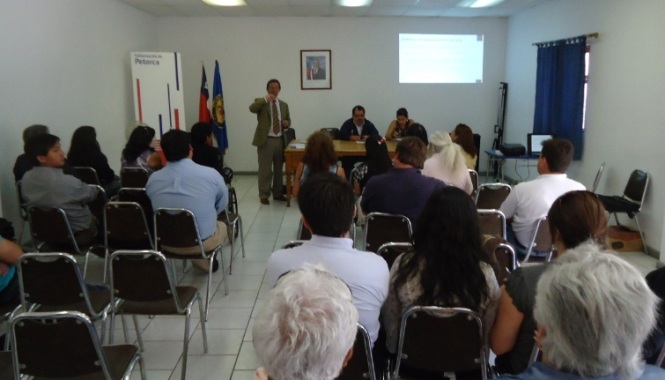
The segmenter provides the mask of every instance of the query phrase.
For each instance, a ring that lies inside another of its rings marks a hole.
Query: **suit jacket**
[[[317,80],[322,79],[326,79],[326,73],[325,69],[318,69],[316,73],[312,75],[312,79]]]
[[[257,125],[252,144],[257,147],[265,144],[269,132],[272,127],[272,122],[270,110],[270,104],[267,103],[264,97],[256,98],[252,104],[249,107],[250,112],[257,114]],[[279,99],[279,105],[281,117],[281,120],[287,120],[291,122],[288,105],[287,103]]]
[[[357,135],[357,128],[354,123],[352,117],[344,122],[340,129],[340,140],[350,140],[351,135]],[[378,131],[372,122],[366,119],[361,133],[361,137],[363,136],[378,135]]]

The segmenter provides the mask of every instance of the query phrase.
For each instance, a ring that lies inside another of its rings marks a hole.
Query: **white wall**
[[[52,133],[60,137],[66,150],[73,130],[82,125],[91,125],[96,128],[99,139],[112,167],[119,170],[120,152],[125,143],[125,130],[133,121],[133,110],[129,56],[130,51],[154,50],[156,46],[156,18],[114,0],[2,0],[0,4],[0,48],[2,55],[0,62],[0,149],[3,159],[0,165],[0,181],[4,216],[18,223],[18,217],[12,170],[14,158],[23,152],[22,130],[29,125],[39,123],[48,124]]]
[[[499,100],[499,82],[504,81],[507,18],[467,19],[417,18],[159,18],[159,51],[177,51],[183,53],[183,73],[185,88],[186,119],[189,126],[197,120],[201,66],[204,61],[211,91],[214,60],[219,60],[224,91],[230,147],[225,160],[237,171],[256,171],[258,167],[255,148],[251,144],[257,118],[247,110],[254,98],[264,96],[266,82],[273,77],[278,78],[282,85],[281,98],[288,102],[298,138],[304,139],[312,132],[324,127],[338,127],[351,116],[352,107],[361,103],[366,109],[366,116],[384,134],[398,107],[406,106],[411,117],[425,125],[430,133],[436,130],[451,130],[458,122],[465,122],[483,136],[483,147],[491,145]],[[420,33],[485,34],[484,84],[456,84],[422,85],[398,83],[398,36],[400,32]],[[332,49],[332,90],[300,90],[300,49]]]
[[[604,161],[607,165],[598,192],[604,194],[620,194],[632,170],[638,168],[651,173],[651,182],[640,220],[646,235],[647,245],[661,251],[661,261],[665,259],[665,230],[663,226],[665,203],[665,189],[662,164],[665,153],[663,149],[665,110],[660,101],[665,97],[665,47],[661,38],[665,31],[662,16],[665,12],[665,2],[658,0],[637,0],[633,1],[615,0],[556,0],[530,10],[511,18],[509,23],[506,78],[510,86],[506,124],[506,141],[519,141],[532,130],[534,106],[537,49],[531,43],[559,39],[594,32],[600,33],[600,38],[591,44],[591,58],[585,151],[582,161],[572,168],[571,175],[590,187],[599,166]]]

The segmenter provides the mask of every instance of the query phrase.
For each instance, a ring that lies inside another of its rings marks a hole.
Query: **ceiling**
[[[440,17],[507,17],[552,0],[507,0],[493,7],[485,8],[463,8],[456,5],[462,0],[374,0],[372,5],[368,7],[341,7],[334,4],[335,0],[245,0],[247,6],[233,7],[215,7],[207,5],[200,0],[117,0],[156,16],[203,17],[249,17],[253,16],[288,17]]]

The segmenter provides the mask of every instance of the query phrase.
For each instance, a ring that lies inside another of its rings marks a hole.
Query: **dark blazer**
[[[350,140],[351,135],[357,135],[358,133],[357,127],[354,125],[352,117],[344,122],[340,129],[340,140]],[[365,123],[360,136],[378,135],[379,133],[378,131],[372,122],[366,119],[365,118]]]

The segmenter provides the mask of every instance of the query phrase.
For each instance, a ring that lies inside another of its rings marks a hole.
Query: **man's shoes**
[[[260,198],[260,200],[261,204],[268,205],[270,204],[268,203],[270,203],[268,198]]]
[[[287,199],[284,195],[280,195],[272,198],[276,201],[287,201]]]

